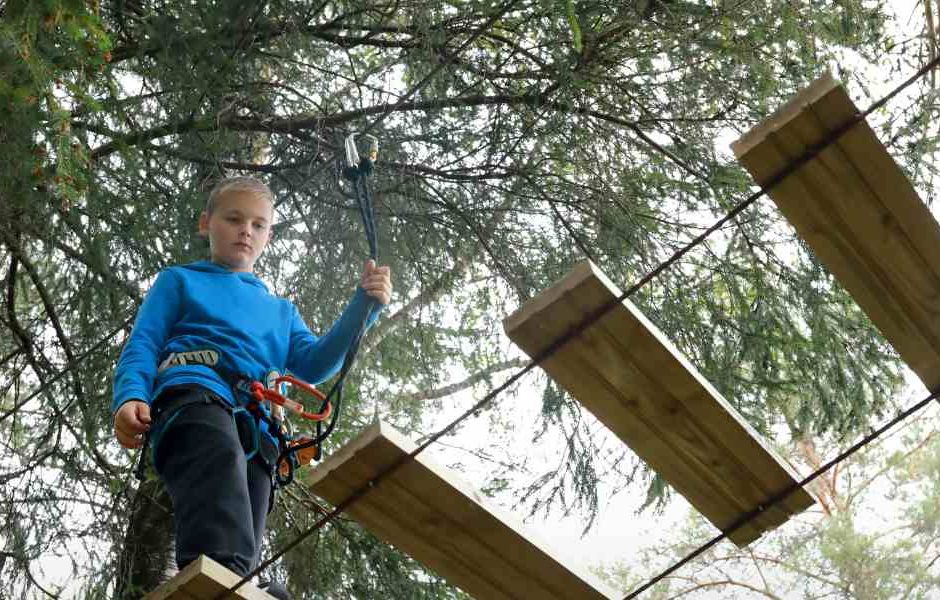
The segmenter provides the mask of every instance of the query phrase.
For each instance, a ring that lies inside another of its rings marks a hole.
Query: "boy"
[[[238,373],[265,383],[272,374],[289,372],[314,384],[331,377],[338,369],[364,317],[371,326],[391,297],[390,269],[368,261],[354,296],[337,322],[324,337],[313,336],[291,301],[273,296],[252,271],[272,235],[273,193],[264,183],[249,177],[232,177],[216,185],[199,220],[199,233],[210,241],[211,260],[162,270],[143,302],[115,370],[113,410],[115,435],[124,448],[142,448],[145,433],[149,433],[155,469],[164,481],[174,504],[177,564],[180,569],[203,553],[243,576],[257,565],[271,497],[276,442],[265,421],[251,421],[246,433],[243,394],[234,393],[226,374]]]

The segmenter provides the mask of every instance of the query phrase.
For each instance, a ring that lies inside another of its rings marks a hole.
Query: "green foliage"
[[[86,150],[71,130],[72,109],[81,106],[88,110],[97,109],[92,90],[111,57],[112,44],[103,21],[94,9],[85,2],[63,0],[41,2],[8,2],[0,26],[0,119],[4,123],[3,146],[0,157],[10,168],[5,169],[0,180],[4,193],[14,198],[37,186],[47,186],[65,202],[73,202],[88,189],[87,169],[90,160]]]
[[[583,49],[582,34],[573,0],[566,0],[565,6],[568,23],[571,29],[572,41],[572,45],[575,51],[580,54]]]

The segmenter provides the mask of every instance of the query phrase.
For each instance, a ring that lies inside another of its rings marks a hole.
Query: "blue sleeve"
[[[112,413],[117,411],[120,406],[129,400],[140,400],[149,403],[158,366],[157,362],[172,329],[179,317],[180,303],[180,284],[177,275],[170,270],[165,270],[159,274],[138,311],[132,332],[125,344],[115,369],[113,389]]]
[[[368,328],[374,324],[384,307],[367,295],[360,286],[345,310],[326,335],[318,337],[311,332],[294,306],[290,337],[290,343],[287,362],[287,370],[309,383],[318,384],[329,378],[338,372],[348,349],[359,329],[363,319],[368,315]]]

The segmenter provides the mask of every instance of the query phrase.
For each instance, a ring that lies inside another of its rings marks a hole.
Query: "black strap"
[[[370,257],[374,260],[378,260],[378,247],[373,204],[368,176],[372,174],[374,167],[373,161],[368,157],[362,157],[359,164],[355,166],[348,166],[343,169],[343,174],[352,184],[354,194],[363,224],[369,247]]]
[[[356,334],[350,345],[337,378],[321,406],[320,411],[326,408],[327,403],[332,403],[332,414],[328,424],[324,427],[322,422],[317,421],[315,437],[307,441],[287,448],[279,456],[275,469],[275,479],[278,486],[286,486],[293,481],[294,467],[300,462],[295,458],[298,451],[313,447],[317,448],[313,460],[320,460],[322,453],[322,444],[335,429],[341,410],[343,398],[343,391],[346,378],[354,363],[376,301],[372,300]],[[378,245],[373,206],[368,178],[374,170],[373,161],[368,157],[361,157],[359,165],[350,165],[343,169],[343,176],[351,181],[360,214],[369,246],[370,258],[376,262],[378,258]],[[286,475],[280,475],[280,468],[284,463]]]
[[[204,397],[211,398],[224,408],[228,408],[224,401],[200,386],[184,384],[170,387],[163,390],[151,405],[151,429],[157,426],[160,419],[177,411],[189,405],[204,401]],[[134,473],[135,478],[139,481],[145,481],[146,459],[151,442],[150,429],[144,435],[144,442],[140,451]],[[198,396],[189,392],[199,392]]]

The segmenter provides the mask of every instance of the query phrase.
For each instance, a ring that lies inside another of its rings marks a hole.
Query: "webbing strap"
[[[285,448],[278,459],[275,471],[275,479],[278,486],[286,486],[293,481],[294,466],[297,462],[296,455],[299,451],[311,448],[315,449],[314,460],[320,460],[322,453],[322,444],[334,430],[339,416],[343,398],[343,390],[346,378],[353,365],[368,324],[368,320],[377,301],[372,300],[344,358],[338,377],[323,402],[321,413],[328,405],[332,405],[332,413],[325,427],[322,421],[316,421],[316,435],[308,441]],[[378,245],[373,205],[368,177],[373,171],[378,146],[374,144],[370,156],[360,158],[357,164],[348,164],[343,170],[343,176],[351,182],[369,247],[370,258],[376,262],[378,258]],[[350,153],[350,144],[355,149],[353,136],[347,139],[347,156],[358,158],[356,153]]]

